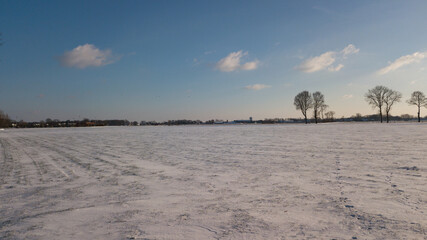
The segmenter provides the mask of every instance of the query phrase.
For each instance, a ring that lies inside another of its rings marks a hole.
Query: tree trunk
[[[314,111],[315,123],[317,124],[318,123],[317,118],[317,111],[316,110]]]
[[[305,118],[305,124],[308,124],[306,115]]]
[[[382,124],[383,121],[382,110],[380,106],[380,112],[379,110],[380,114],[380,121]]]
[[[389,123],[389,112],[386,112],[386,122]]]
[[[418,107],[418,122],[420,122],[420,107]]]

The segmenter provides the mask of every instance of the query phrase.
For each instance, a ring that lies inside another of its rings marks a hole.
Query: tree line
[[[325,100],[324,96],[321,92],[317,91],[312,94],[307,91],[303,91],[294,97],[294,106],[295,104],[297,110],[301,110],[302,113],[306,124],[308,123],[307,111],[312,108],[313,108],[313,114],[316,125],[318,123],[320,116],[323,120],[325,115],[327,119],[333,119],[335,112],[331,111],[325,112],[326,110],[329,106],[325,104]]]
[[[368,104],[372,106],[373,109],[378,109],[380,122],[383,123],[383,114],[385,111],[386,119],[387,124],[390,119],[390,112],[393,106],[401,101],[402,97],[402,93],[380,85],[368,90],[364,97]],[[297,110],[300,110],[304,117],[306,125],[308,121],[307,113],[309,109],[313,109],[313,115],[316,125],[318,122],[320,113],[323,119],[323,112],[329,106],[325,104],[324,95],[318,91],[312,94],[307,91],[302,91],[294,97],[294,104]],[[424,93],[420,91],[414,91],[406,102],[410,105],[415,105],[418,109],[417,115],[419,123],[421,120],[421,107],[427,107],[427,99]],[[330,115],[332,111],[325,114]]]
[[[148,122],[142,121],[141,123],[135,122],[130,122],[126,120],[93,120],[85,119],[81,121],[77,120],[72,121],[68,120],[66,121],[52,120],[49,118],[44,121],[27,123],[23,121],[16,122],[11,120],[8,115],[4,113],[0,109],[0,128],[15,127],[23,128],[42,127],[72,127],[95,126],[117,126],[140,125],[177,125],[200,124],[213,124],[219,121],[211,120],[205,122],[198,120],[172,120],[165,122]],[[325,102],[325,97],[321,92],[317,91],[312,94],[307,91],[302,91],[294,97],[294,104],[297,110],[300,110],[304,117],[305,123],[308,124],[308,110],[313,109],[313,117],[316,124],[322,119],[322,121],[331,121],[334,119],[335,111],[326,111],[329,107]],[[378,119],[382,124],[383,120],[383,112],[385,114],[387,124],[391,117],[390,113],[393,106],[400,102],[403,95],[399,92],[383,86],[377,86],[369,90],[364,96],[369,105],[374,109],[378,109],[379,114]],[[420,91],[414,91],[406,102],[410,105],[417,106],[417,114],[418,122],[421,122],[421,107],[427,107],[427,99],[424,93]],[[254,121],[251,123],[284,123],[285,119],[267,119],[263,120]],[[350,119],[341,119],[344,120],[353,120],[357,121],[362,119],[361,114],[358,114]],[[405,114],[400,119],[408,119],[411,115]]]

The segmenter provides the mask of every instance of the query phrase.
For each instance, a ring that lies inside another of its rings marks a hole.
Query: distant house
[[[86,122],[86,126],[95,126],[95,122]]]
[[[225,124],[229,123],[227,119],[226,121],[220,120],[216,120],[218,121],[214,121],[214,124]]]

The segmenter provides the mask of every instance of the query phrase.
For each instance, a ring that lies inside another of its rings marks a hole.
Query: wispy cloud
[[[342,69],[344,66],[343,64],[339,64],[336,66],[332,66],[328,67],[328,71],[335,72],[336,72]]]
[[[415,52],[415,53],[408,55],[402,56],[389,64],[389,65],[379,70],[378,73],[379,75],[383,75],[396,70],[406,65],[412,64],[413,63],[417,63],[427,57],[427,52]]]
[[[112,51],[109,49],[103,50],[97,49],[94,45],[90,44],[84,44],[77,47],[70,51],[65,52],[59,59],[62,65],[68,67],[74,67],[82,69],[88,67],[97,67],[106,65],[114,62],[115,60],[112,55]]]
[[[245,89],[250,90],[254,90],[256,91],[261,90],[266,88],[270,88],[272,86],[268,85],[260,84],[255,84],[253,85],[249,85],[245,87]]]
[[[357,49],[353,44],[350,44],[344,48],[341,52],[341,55],[342,53],[343,57],[345,57],[352,54],[357,54],[360,50],[361,49]]]
[[[251,61],[253,62],[248,62],[243,64],[240,68],[243,70],[255,70],[258,66],[259,62],[257,61]]]
[[[318,71],[326,68],[332,65],[335,61],[335,52],[327,52],[325,53],[324,53],[319,56],[308,59],[301,63],[297,68],[300,71],[309,73]]]
[[[241,58],[249,54],[247,53],[249,52],[242,52],[242,50],[239,50],[241,51],[231,53],[217,62],[216,64],[216,68],[221,71],[224,72],[230,72],[238,70],[253,70],[257,68],[259,64],[259,61],[257,60],[241,64]]]
[[[334,51],[329,51],[322,54],[318,56],[310,58],[304,61],[296,67],[296,69],[303,72],[310,73],[326,69],[331,72],[336,72],[341,70],[345,66],[341,62],[345,59],[350,55],[358,53],[359,49],[352,44],[350,44],[342,50],[338,52]],[[338,62],[338,64],[334,65],[333,64]]]
[[[354,97],[352,94],[347,94],[342,97],[344,99],[350,99]]]

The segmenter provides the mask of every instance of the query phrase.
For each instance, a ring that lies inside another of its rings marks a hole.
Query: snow
[[[0,133],[0,239],[310,239],[427,239],[427,147],[427,124],[405,123],[380,124],[374,123],[332,123],[325,124],[180,126],[75,128],[61,129],[6,129]]]

